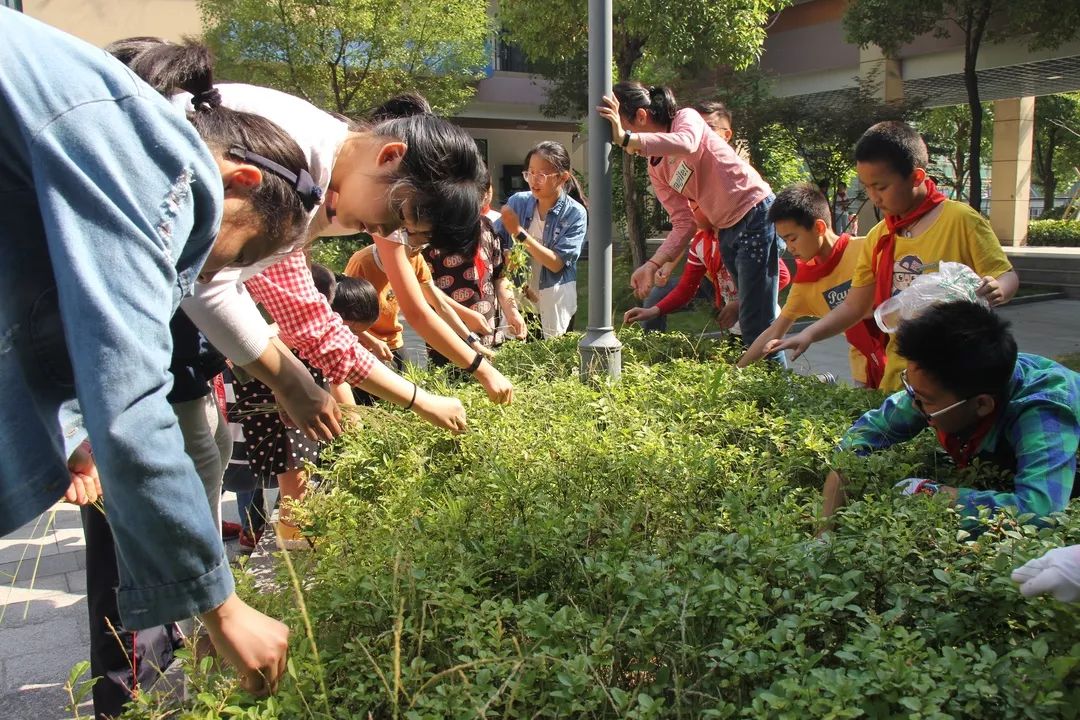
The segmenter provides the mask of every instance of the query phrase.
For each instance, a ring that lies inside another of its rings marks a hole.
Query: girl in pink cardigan
[[[644,297],[652,286],[655,273],[662,264],[674,258],[686,249],[697,230],[690,204],[696,202],[713,227],[720,241],[721,257],[737,285],[740,303],[739,320],[744,342],[748,345],[776,319],[780,242],[766,216],[774,198],[770,186],[725,140],[708,128],[701,116],[691,108],[679,110],[672,92],[666,87],[647,88],[638,82],[626,81],[618,83],[598,111],[612,126],[613,142],[625,151],[648,157],[648,174],[655,193],[671,218],[672,230],[655,254],[633,273],[630,283],[638,297]]]

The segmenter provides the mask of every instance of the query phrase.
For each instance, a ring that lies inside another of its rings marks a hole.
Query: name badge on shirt
[[[677,168],[669,183],[672,188],[677,192],[681,194],[694,171],[682,160]]]

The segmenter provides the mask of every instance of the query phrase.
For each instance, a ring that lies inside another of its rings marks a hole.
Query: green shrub
[[[317,660],[285,574],[279,592],[243,594],[294,628],[290,672],[274,699],[254,701],[208,664],[190,668],[190,699],[179,718],[317,718],[1023,718],[1076,717],[1080,699],[1080,608],[1046,599],[1024,600],[1008,577],[1011,568],[1052,546],[1080,542],[1080,513],[1074,505],[1056,527],[1040,529],[1003,517],[987,518],[977,539],[959,530],[957,515],[941,497],[897,498],[893,482],[922,472],[961,483],[979,482],[980,472],[948,473],[930,435],[864,460],[834,455],[836,441],[854,418],[881,396],[758,367],[736,372],[726,361],[734,352],[720,344],[626,333],[622,380],[584,385],[577,380],[576,336],[504,348],[497,363],[518,382],[514,405],[494,407],[474,384],[452,388],[468,406],[470,432],[455,439],[398,410],[373,409],[328,454],[327,479],[298,512],[320,537],[314,554],[294,554],[319,652]],[[822,469],[836,459],[852,478],[854,491],[829,544],[812,541]],[[161,718],[168,707],[144,695],[127,718]],[[448,377],[436,374],[424,382],[443,385]]]
[[[1080,220],[1036,220],[1030,222],[1028,228],[1028,245],[1037,246],[1080,247]]]

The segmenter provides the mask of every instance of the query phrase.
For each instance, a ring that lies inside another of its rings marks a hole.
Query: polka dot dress
[[[234,407],[243,431],[248,461],[256,477],[272,477],[291,470],[302,469],[307,462],[318,464],[320,443],[308,439],[298,429],[286,427],[277,411],[255,411],[251,409],[277,402],[270,389],[260,381],[253,379],[246,383],[235,385],[236,402]],[[324,381],[322,374],[314,368],[307,366],[316,382],[322,387]]]

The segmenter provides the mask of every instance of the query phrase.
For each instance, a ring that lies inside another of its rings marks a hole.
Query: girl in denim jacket
[[[207,280],[227,264],[255,262],[300,239],[307,227],[307,212],[321,200],[302,151],[279,127],[265,119],[219,107],[213,92],[198,97],[190,123],[155,92],[101,50],[15,12],[0,7],[0,190],[10,200],[0,205],[0,380],[5,394],[0,413],[0,535],[15,530],[59,499],[75,475],[100,478],[119,560],[117,601],[126,629],[137,630],[200,615],[220,655],[238,668],[242,684],[256,692],[272,689],[285,667],[288,629],[245,604],[234,592],[233,578],[199,478],[184,448],[176,417],[166,399],[172,350],[169,322],[182,297],[191,293],[197,276]]]
[[[576,265],[584,243],[587,226],[586,200],[576,179],[572,174],[569,154],[561,144],[553,141],[543,141],[527,152],[523,174],[531,189],[511,196],[501,210],[501,218],[496,223],[496,230],[502,239],[504,248],[509,249],[514,241],[522,243],[532,262],[529,287],[539,306],[543,338],[558,337],[571,328],[577,307]]]

